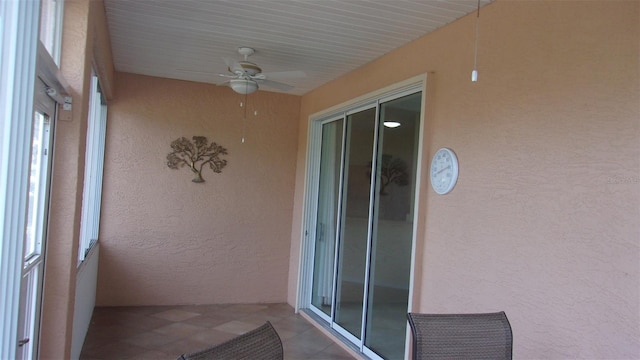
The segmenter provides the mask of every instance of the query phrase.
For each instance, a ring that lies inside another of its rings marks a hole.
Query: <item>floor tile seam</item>
[[[146,350],[158,350],[159,352],[158,347],[161,346],[170,346],[171,344],[175,344],[180,341],[185,339],[177,339],[173,339],[165,342],[163,342],[160,344],[150,344],[146,345],[140,344],[134,344],[126,342],[122,342],[129,345],[134,345],[134,346],[143,348]]]
[[[194,331],[186,334],[178,335],[180,334],[175,334],[158,332],[154,332],[154,334],[166,336],[173,338],[176,340],[184,340],[189,338],[200,332],[205,331],[203,330],[199,331]]]
[[[135,345],[137,346],[141,346],[139,342],[137,342],[141,340],[134,340],[133,338],[141,336],[151,335],[158,336],[162,338],[166,338],[169,342],[163,342],[163,345],[166,344],[172,343],[181,339],[174,338],[173,336],[165,334],[153,332],[154,331],[144,331],[139,333],[122,340],[119,340],[119,342],[123,342],[129,344]],[[150,344],[153,346],[157,346],[157,344]]]
[[[153,322],[157,322],[161,320],[164,321],[168,321],[169,323],[163,323],[159,325],[159,327],[168,325],[174,322],[169,320],[152,317],[145,317],[136,322],[132,322],[129,320],[118,320],[117,326],[121,326],[126,328],[135,330],[137,329],[141,330],[145,330],[146,326],[152,327],[157,326],[153,324],[147,325],[141,325],[142,323]]]
[[[117,342],[110,343],[95,349],[93,350],[97,350],[105,348],[111,349],[115,347],[115,348],[120,349],[124,346],[127,346],[137,348],[143,351],[145,351],[149,350],[149,349],[143,346],[136,344],[127,343],[122,341],[115,341]],[[92,355],[99,358],[104,358],[103,353],[105,352],[103,351],[99,351],[98,353],[89,351],[86,353],[91,356]]]

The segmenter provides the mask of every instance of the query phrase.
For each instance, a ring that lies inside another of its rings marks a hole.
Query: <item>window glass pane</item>
[[[343,119],[323,125],[322,142],[318,196],[318,202],[316,240],[314,256],[314,263],[312,297],[312,304],[330,317],[333,300],[334,262],[335,254],[335,243],[338,209],[342,147]]]
[[[370,279],[368,296],[367,327],[365,345],[383,357],[389,359],[402,359],[405,353],[406,315],[409,297],[409,284],[413,233],[414,204],[421,104],[421,93],[416,93],[381,104],[381,122],[387,124],[379,128],[381,133],[376,173],[377,190],[375,219],[373,223]],[[390,127],[391,123],[398,126]]]
[[[4,69],[4,62],[8,60],[9,56],[9,49],[5,49],[2,45],[4,42],[4,34],[6,25],[5,24],[5,16],[4,14],[5,10],[3,6],[0,6],[0,83],[4,83],[3,73],[2,69]]]
[[[42,241],[44,229],[44,220],[47,184],[46,179],[48,168],[49,118],[46,114],[36,111],[34,114],[31,148],[31,159],[29,183],[28,204],[28,214],[25,238],[25,261],[36,255],[41,253]]]
[[[373,155],[376,118],[376,108],[363,111],[347,116],[347,140],[343,189],[342,207],[343,211],[340,237],[339,242],[338,273],[335,318],[335,322],[344,328],[356,338],[361,339],[363,300],[366,280],[365,276],[369,225],[371,163]]]
[[[63,0],[41,0],[40,25],[40,32],[39,36],[40,40],[51,56],[54,60],[56,64],[59,64],[60,45],[61,41],[60,41],[62,21]]]
[[[87,142],[85,158],[85,178],[84,183],[79,255],[79,262],[83,261],[92,246],[98,239],[101,201],[105,138],[106,132],[107,107],[104,103],[101,94],[97,76],[92,76],[90,99],[90,107],[87,134]]]
[[[18,347],[18,351],[16,359],[24,360],[37,359],[38,346],[39,342],[39,331],[40,315],[41,309],[39,304],[41,296],[41,288],[44,263],[40,262],[23,275],[21,294],[21,308],[19,322],[22,325],[19,334],[19,339],[30,339],[27,343]]]

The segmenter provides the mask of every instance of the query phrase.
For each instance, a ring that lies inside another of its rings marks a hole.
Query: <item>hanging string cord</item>
[[[244,109],[243,119],[242,138],[242,143],[246,142],[245,141],[246,122],[247,120],[247,92],[246,90],[248,85],[246,85],[245,88],[244,101],[243,105]]]
[[[478,49],[479,27],[480,5],[480,0],[478,0],[477,7],[476,27],[475,30],[475,39],[474,60],[474,65],[472,73],[472,81],[477,81],[477,65]]]

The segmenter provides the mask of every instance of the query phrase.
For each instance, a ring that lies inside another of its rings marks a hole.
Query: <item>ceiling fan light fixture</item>
[[[229,85],[236,93],[243,94],[249,94],[254,92],[258,90],[258,84],[256,81],[248,79],[233,79],[229,81]]]

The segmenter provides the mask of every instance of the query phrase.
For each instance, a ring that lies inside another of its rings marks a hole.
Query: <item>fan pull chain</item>
[[[475,39],[474,60],[474,66],[471,77],[471,81],[473,82],[477,82],[478,78],[477,63],[478,43],[479,31],[479,26],[480,4],[480,0],[478,0],[477,9],[476,25],[475,34]]]
[[[245,141],[245,137],[246,119],[246,105],[242,100],[240,103],[240,107],[245,109],[244,110],[243,122],[242,135],[241,142],[244,143]]]
[[[242,135],[242,140],[241,140],[244,145],[245,141],[245,136],[247,116],[247,99],[246,86],[248,85],[245,85],[244,104],[241,101],[241,106],[244,106],[243,124]]]
[[[240,107],[243,108],[243,118],[242,141],[243,145],[245,142],[246,125],[247,117],[247,97],[248,95],[245,91],[244,97],[244,101],[240,101]],[[258,115],[258,111],[254,109],[253,115],[256,116]]]

